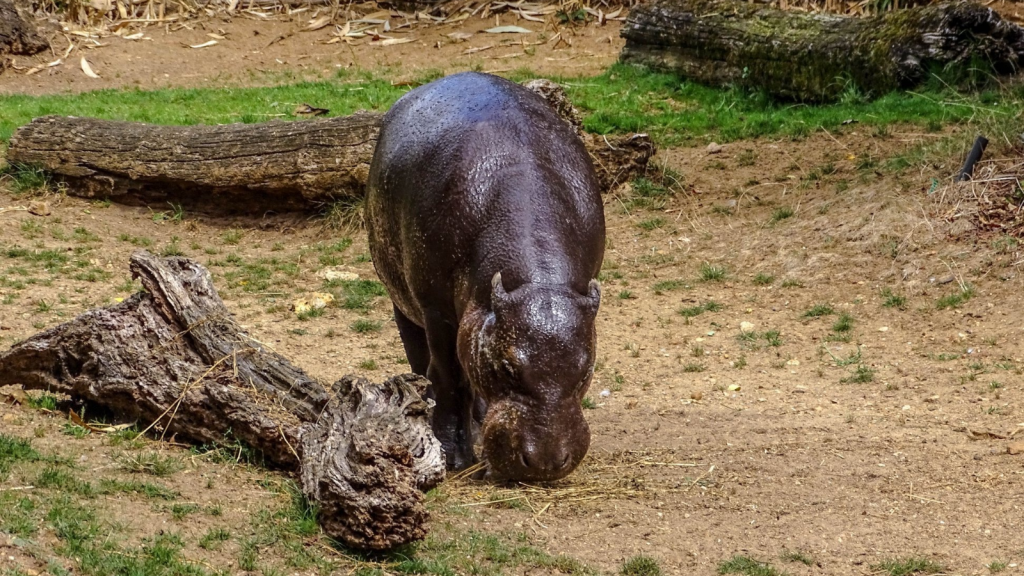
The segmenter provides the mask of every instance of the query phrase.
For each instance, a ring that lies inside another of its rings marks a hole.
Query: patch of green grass
[[[698,373],[702,372],[706,369],[704,365],[693,363],[683,365],[682,370],[685,373]]]
[[[320,216],[323,227],[330,230],[345,232],[351,232],[361,229],[364,224],[365,196],[361,196],[357,198],[346,198],[329,203],[322,210]]]
[[[358,319],[349,326],[354,332],[362,334],[380,331],[382,327],[381,322],[364,319]]]
[[[1004,571],[1008,567],[1008,563],[1004,561],[993,561],[986,566],[991,573],[998,573]]]
[[[754,277],[753,282],[754,284],[760,286],[765,286],[773,284],[774,280],[775,280],[774,276],[763,273],[759,273]]]
[[[811,318],[817,318],[822,316],[835,314],[834,309],[829,305],[824,303],[815,305],[804,313],[802,317]]]
[[[620,568],[619,573],[623,576],[660,576],[662,571],[658,562],[653,558],[643,555],[636,555],[625,560]]]
[[[738,574],[746,576],[782,576],[786,573],[780,571],[767,562],[762,562],[747,556],[740,555],[736,555],[728,560],[719,563],[717,570],[718,574]]]
[[[882,572],[891,576],[909,576],[915,574],[936,574],[944,571],[944,568],[939,564],[926,558],[910,557],[911,558],[889,559],[871,566],[871,570],[877,572]]]
[[[781,284],[781,288],[801,288],[804,286],[802,282],[796,279],[784,279]]]
[[[4,480],[10,471],[13,464],[22,461],[36,461],[42,458],[40,455],[31,445],[31,441],[17,437],[0,433],[0,481]]]
[[[668,291],[673,291],[687,287],[686,283],[681,280],[666,280],[664,281],[659,281],[652,286],[653,291],[657,294],[661,294]]]
[[[936,304],[937,309],[941,310],[949,308],[957,308],[972,298],[975,294],[974,288],[968,285],[964,285],[960,291],[939,298]]]
[[[198,504],[192,503],[177,503],[170,506],[170,511],[174,520],[179,521],[184,519],[190,515],[198,512],[202,509]]]
[[[875,371],[869,367],[862,364],[858,364],[852,375],[839,381],[842,383],[871,383],[874,379]]]
[[[692,318],[700,315],[706,312],[716,312],[722,310],[722,305],[713,301],[710,301],[691,307],[682,308],[677,312],[681,315],[687,318]]]
[[[326,310],[325,308],[310,307],[308,310],[305,310],[298,314],[297,315],[297,319],[301,321],[305,321],[313,318],[317,318],[323,316]]]
[[[718,266],[705,262],[701,264],[699,272],[700,278],[704,282],[720,281],[725,279],[727,275],[727,269],[723,266]]]
[[[61,467],[51,465],[44,468],[35,479],[33,484],[41,488],[46,488],[58,490],[64,493],[76,494],[80,496],[89,497],[94,496],[95,492],[90,482],[80,480],[69,471]]]
[[[180,459],[172,456],[164,456],[156,452],[143,452],[141,453],[122,453],[115,458],[121,469],[133,473],[147,474],[159,477],[170,476],[184,467]]]
[[[21,164],[11,164],[0,170],[0,182],[9,182],[11,190],[17,195],[34,192],[46,189],[49,185],[51,180],[50,174],[40,167]],[[7,140],[10,135],[4,136],[4,124],[3,115],[0,115],[0,140]]]
[[[200,539],[198,543],[199,547],[208,550],[215,550],[219,549],[222,543],[230,539],[231,536],[229,531],[221,526],[216,528],[210,528]]]
[[[883,307],[892,308],[903,310],[906,308],[907,298],[903,295],[894,293],[890,287],[882,288],[881,295],[884,299],[883,303]]]
[[[811,557],[806,554],[799,551],[785,551],[779,556],[782,560],[790,562],[796,562],[801,563],[807,566],[812,566],[816,563]]]
[[[62,428],[62,434],[78,439],[83,438],[90,434],[90,430],[82,426],[67,421]]]
[[[598,134],[648,132],[661,144],[669,146],[713,136],[718,142],[779,136],[802,137],[816,130],[842,131],[845,119],[856,118],[867,128],[905,122],[929,127],[955,123],[1012,122],[1022,106],[1022,92],[1016,87],[960,95],[936,83],[918,91],[893,93],[871,100],[850,97],[831,105],[795,106],[754,91],[708,87],[636,66],[617,63],[598,76],[551,77],[565,87],[570,100],[584,113],[584,128]],[[345,70],[332,79],[264,87],[139,90],[100,90],[86,93],[39,96],[13,95],[0,97],[0,141],[9,139],[15,128],[41,115],[56,114],[178,125],[215,124],[262,120],[274,115],[291,113],[291,102],[314,102],[331,110],[330,115],[348,115],[359,109],[384,111],[411,87],[393,85],[388,74]],[[509,75],[519,82],[536,76],[526,70]],[[943,105],[953,97],[963,106]]]
[[[387,292],[383,284],[375,280],[337,280],[333,281],[325,281],[324,285],[326,289],[332,289],[337,301],[342,308],[352,310],[369,310],[375,298],[387,296]]]
[[[221,238],[224,244],[230,245],[234,246],[239,244],[244,235],[244,231],[237,229],[230,229],[221,234]]]
[[[96,492],[101,495],[118,494],[137,494],[149,499],[160,500],[174,500],[180,496],[178,493],[167,488],[153,483],[134,481],[125,481],[108,478],[103,478],[99,482]]]
[[[373,359],[369,359],[364,361],[359,364],[359,368],[365,370],[377,370],[379,367],[377,362]]]
[[[789,206],[780,206],[773,211],[768,224],[774,225],[795,215],[795,212],[793,208]]]
[[[850,314],[843,312],[832,326],[832,331],[838,333],[846,333],[852,330],[854,325],[854,319]]]
[[[623,290],[618,293],[617,297],[623,300],[634,299],[635,297],[633,293],[629,290]]]
[[[27,394],[28,399],[27,402],[29,407],[39,410],[45,410],[54,411],[57,409],[58,399],[52,395],[47,393],[43,393],[39,395]]]
[[[763,336],[767,342],[767,345],[771,347],[778,347],[782,344],[780,331],[776,330],[769,330],[764,333]]]
[[[581,407],[584,409],[596,409],[597,405],[595,401],[591,397],[587,396],[581,400]]]
[[[0,491],[0,532],[4,532],[25,538],[31,537],[38,531],[39,525],[37,518],[37,504],[31,497],[19,495],[11,491]]]
[[[647,231],[652,231],[661,228],[665,226],[667,222],[664,218],[658,217],[653,217],[641,221],[636,225],[641,229]]]
[[[630,190],[631,194],[621,200],[627,211],[637,209],[661,210],[666,207],[667,200],[673,196],[673,192],[670,188],[644,177],[638,177],[631,182]]]

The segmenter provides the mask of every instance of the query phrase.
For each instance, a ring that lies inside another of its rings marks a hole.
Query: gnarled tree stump
[[[32,55],[47,49],[50,45],[38,33],[33,25],[21,17],[11,0],[0,0],[0,73],[6,67],[8,55]]]
[[[381,114],[360,112],[348,117],[215,126],[164,126],[83,118],[49,116],[36,119],[14,132],[7,154],[9,162],[43,167],[66,181],[72,195],[106,198],[125,203],[188,203],[206,210],[248,212],[303,210],[318,207],[336,200],[362,197],[379,129]],[[604,137],[581,133],[604,189],[611,190],[644,171],[656,148],[646,134]],[[556,84],[534,82],[533,89],[552,102],[566,120],[579,127],[579,115]]]
[[[304,494],[321,507],[320,521],[326,533],[349,546],[364,549],[387,549],[424,537],[427,517],[421,493],[444,479],[445,459],[430,426],[431,403],[420,398],[427,381],[416,375],[397,376],[379,384],[347,375],[328,389],[242,330],[218,297],[207,270],[186,258],[158,258],[144,251],[133,254],[130,268],[146,289],[117,305],[87,312],[72,320],[19,343],[0,355],[0,384],[59,392],[103,406],[115,412],[198,443],[218,444],[229,436],[262,452],[271,464],[300,473]]]
[[[888,12],[866,18],[789,12],[735,0],[656,0],[634,7],[620,33],[627,41],[620,55],[621,61],[642,64],[714,86],[734,85],[759,89],[780,97],[816,101],[835,99],[852,87],[874,96],[918,85],[934,71],[983,63],[999,74],[1016,73],[1024,61],[1024,28],[1001,19],[993,10],[971,2],[944,3]]]

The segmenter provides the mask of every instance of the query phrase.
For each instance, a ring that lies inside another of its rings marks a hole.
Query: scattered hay
[[[973,180],[965,182],[953,182],[932,191],[933,215],[948,224],[947,234],[955,238],[978,233],[989,233],[1008,236],[1019,239],[1024,238],[1024,189],[1020,183],[1024,175],[1024,161],[1015,160],[992,160],[979,165]]]

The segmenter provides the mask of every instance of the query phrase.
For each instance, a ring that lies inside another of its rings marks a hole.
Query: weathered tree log
[[[218,444],[228,439],[242,441],[262,453],[270,464],[300,473],[304,493],[321,508],[320,522],[328,534],[349,546],[364,549],[386,549],[424,537],[427,517],[421,494],[444,478],[444,458],[430,425],[431,404],[420,397],[427,381],[415,375],[396,376],[380,384],[347,375],[328,389],[242,330],[217,295],[207,270],[186,258],[158,258],[144,251],[131,257],[131,270],[147,289],[114,306],[93,310],[26,340],[0,354],[0,384],[59,392],[98,405],[167,433],[199,443]]]
[[[676,73],[686,78],[714,86],[734,85],[764,90],[773,95],[800,100],[820,101],[836,99],[852,86],[874,97],[898,89],[911,88],[926,79],[931,72],[983,64],[1001,74],[1018,72],[1024,57],[1024,28],[1001,19],[993,10],[970,2],[945,3],[893,11],[865,18],[789,12],[735,0],[657,0],[634,7],[620,33],[626,40],[620,60]]]
[[[210,210],[261,212],[311,209],[336,200],[362,197],[379,129],[381,115],[364,111],[351,116],[290,122],[212,126],[163,126],[82,118],[50,116],[39,118],[17,130],[9,143],[8,162],[41,166],[67,182],[70,193],[80,196],[105,198],[126,203],[186,203]],[[582,134],[606,190],[613,189],[644,170],[656,150],[647,135],[607,137]],[[580,116],[557,85],[548,82],[535,89],[578,126]]]
[[[6,66],[9,55],[31,55],[42,51],[50,46],[45,39],[40,36],[33,25],[21,17],[11,0],[0,0],[0,73]]]

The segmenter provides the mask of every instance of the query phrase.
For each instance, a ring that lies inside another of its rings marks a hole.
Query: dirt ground
[[[586,414],[593,433],[592,451],[579,471],[553,486],[508,488],[461,481],[442,486],[445,505],[435,509],[435,525],[454,525],[490,532],[524,531],[533,545],[612,573],[630,555],[649,554],[671,575],[713,575],[721,562],[738,553],[771,562],[791,574],[871,574],[885,558],[920,556],[935,559],[951,574],[987,574],[993,561],[1018,574],[1024,561],[1024,455],[1010,449],[1024,438],[1024,297],[1020,243],[981,233],[954,238],[928,193],[933,179],[953,173],[959,157],[886,172],[873,164],[946,136],[974,137],[968,133],[924,134],[913,128],[862,134],[855,125],[844,133],[818,133],[801,140],[735,142],[710,155],[704,146],[663,150],[656,160],[681,175],[684,191],[658,209],[631,207],[627,191],[605,198],[609,238],[599,319],[599,361]],[[171,245],[208,266],[226,303],[255,335],[324,381],[355,371],[376,379],[407,370],[389,302],[379,297],[365,313],[333,307],[322,317],[301,321],[287,308],[293,299],[322,289],[317,272],[329,264],[374,279],[364,233],[354,233],[350,247],[330,248],[338,239],[307,218],[229,219],[187,212],[179,219],[166,217],[167,207],[128,207],[53,196],[53,213],[45,218],[14,210],[0,214],[0,245],[66,251],[69,261],[51,271],[7,257],[0,289],[0,345],[4,347],[84,311],[128,295],[127,257],[141,245],[157,252]],[[447,30],[424,31],[421,43],[382,47],[317,44],[327,31],[295,34],[266,48],[275,33],[299,28],[304,21],[283,22],[254,37],[255,21],[205,22],[206,30],[224,29],[231,40],[204,50],[173,47],[203,41],[206,31],[146,32],[153,42],[115,40],[88,55],[103,80],[90,80],[68,63],[32,77],[0,75],[0,91],[38,93],[111,87],[263,82],[262,71],[313,76],[334,66],[401,66],[398,76],[431,67],[500,69],[518,65],[551,72],[596,72],[614,60],[619,46],[616,24],[581,30],[569,49],[539,45],[534,54],[489,62],[505,49],[461,56],[466,47],[497,42],[478,33],[466,43],[431,47]],[[169,483],[241,516],[270,494],[258,484],[259,473],[200,461]],[[57,434],[63,420],[21,407],[0,405],[3,430],[26,436],[44,428],[43,445],[107,462],[109,449],[94,435],[71,441]],[[958,307],[938,309],[939,298],[959,292],[959,283],[971,284],[975,295]],[[166,514],[140,513],[131,519],[150,534],[168,522]],[[253,264],[273,270],[267,288],[247,289]],[[381,330],[356,334],[349,326],[360,319],[381,322]],[[811,567],[778,559],[789,550],[813,557]],[[199,522],[179,527],[190,538],[206,528]],[[209,475],[218,481],[201,492],[191,484]],[[3,190],[0,207],[26,202]],[[905,306],[884,307],[891,295],[905,295]],[[816,318],[805,314],[819,303],[832,308]],[[844,313],[851,328],[834,329]]]

